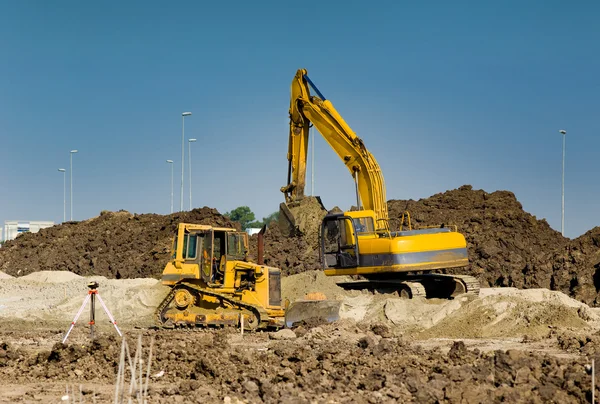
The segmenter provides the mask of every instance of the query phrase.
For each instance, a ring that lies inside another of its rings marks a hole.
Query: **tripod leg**
[[[73,328],[79,317],[83,311],[85,306],[90,298],[90,294],[88,294],[84,300],[84,301],[71,324],[71,325],[68,331],[62,341],[63,345],[64,344]]]
[[[93,291],[90,292],[91,297],[90,316],[90,323],[89,321],[90,327],[90,336],[92,340],[94,337],[95,314],[95,296],[97,292],[93,290]]]
[[[104,310],[109,318],[111,322],[114,326],[119,336],[122,336],[121,332],[117,326],[115,321],[112,315],[109,311],[105,304],[100,296],[99,292],[97,295],[97,296]]]

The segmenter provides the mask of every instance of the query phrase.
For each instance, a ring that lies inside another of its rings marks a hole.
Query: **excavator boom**
[[[289,141],[288,152],[288,184],[281,189],[288,203],[295,202],[304,198],[306,175],[307,147],[308,143],[310,122],[316,127],[323,137],[340,158],[354,179],[357,193],[357,206],[364,209],[374,211],[379,226],[380,219],[387,220],[387,207],[384,180],[380,167],[374,157],[366,148],[363,141],[356,135],[330,102],[323,95],[309,78],[305,69],[299,69],[293,79],[291,88]],[[311,96],[309,86],[319,95]]]

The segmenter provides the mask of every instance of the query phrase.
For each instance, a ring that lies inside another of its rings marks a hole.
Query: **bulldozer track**
[[[166,326],[163,316],[179,289],[185,289],[200,296],[204,295],[218,298],[222,302],[227,301],[232,307],[236,307],[240,312],[244,309],[249,311],[255,315],[258,322],[256,329],[266,328],[268,324],[268,314],[262,307],[242,302],[232,298],[227,295],[214,292],[194,284],[184,282],[175,285],[159,305],[155,313],[155,321],[157,326],[162,329],[172,329],[179,328],[174,323],[174,327]],[[207,328],[206,326],[195,324],[191,324],[187,323],[181,328],[185,329],[200,330]]]

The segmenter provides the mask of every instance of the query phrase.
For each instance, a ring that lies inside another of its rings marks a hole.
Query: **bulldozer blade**
[[[335,300],[302,300],[291,303],[286,311],[285,318],[285,327],[290,328],[297,324],[311,319],[324,321],[330,323],[338,320],[341,305],[341,301]]]

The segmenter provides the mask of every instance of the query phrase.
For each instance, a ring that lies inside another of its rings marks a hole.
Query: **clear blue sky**
[[[186,138],[198,138],[192,149],[194,205],[215,207],[222,212],[248,204],[259,218],[277,210],[283,196],[278,189],[286,182],[289,86],[297,68],[304,68],[375,155],[385,174],[388,199],[420,199],[467,183],[490,192],[500,189],[512,190],[528,211],[560,230],[562,141],[558,129],[567,129],[566,178],[566,236],[575,237],[600,224],[600,165],[596,162],[600,145],[600,48],[599,1],[398,1],[256,2],[146,1],[128,2],[30,1],[0,2],[0,220],[63,220],[63,179],[57,168],[69,168],[69,149],[80,150],[74,157],[74,220],[96,217],[100,211],[124,209],[138,213],[169,213],[170,173],[166,159],[174,159],[174,206],[178,210],[181,169],[181,112],[194,112],[186,121]],[[352,178],[320,136],[316,140],[315,192],[329,206],[349,207],[354,201]],[[188,210],[188,180],[186,172],[184,206]]]

